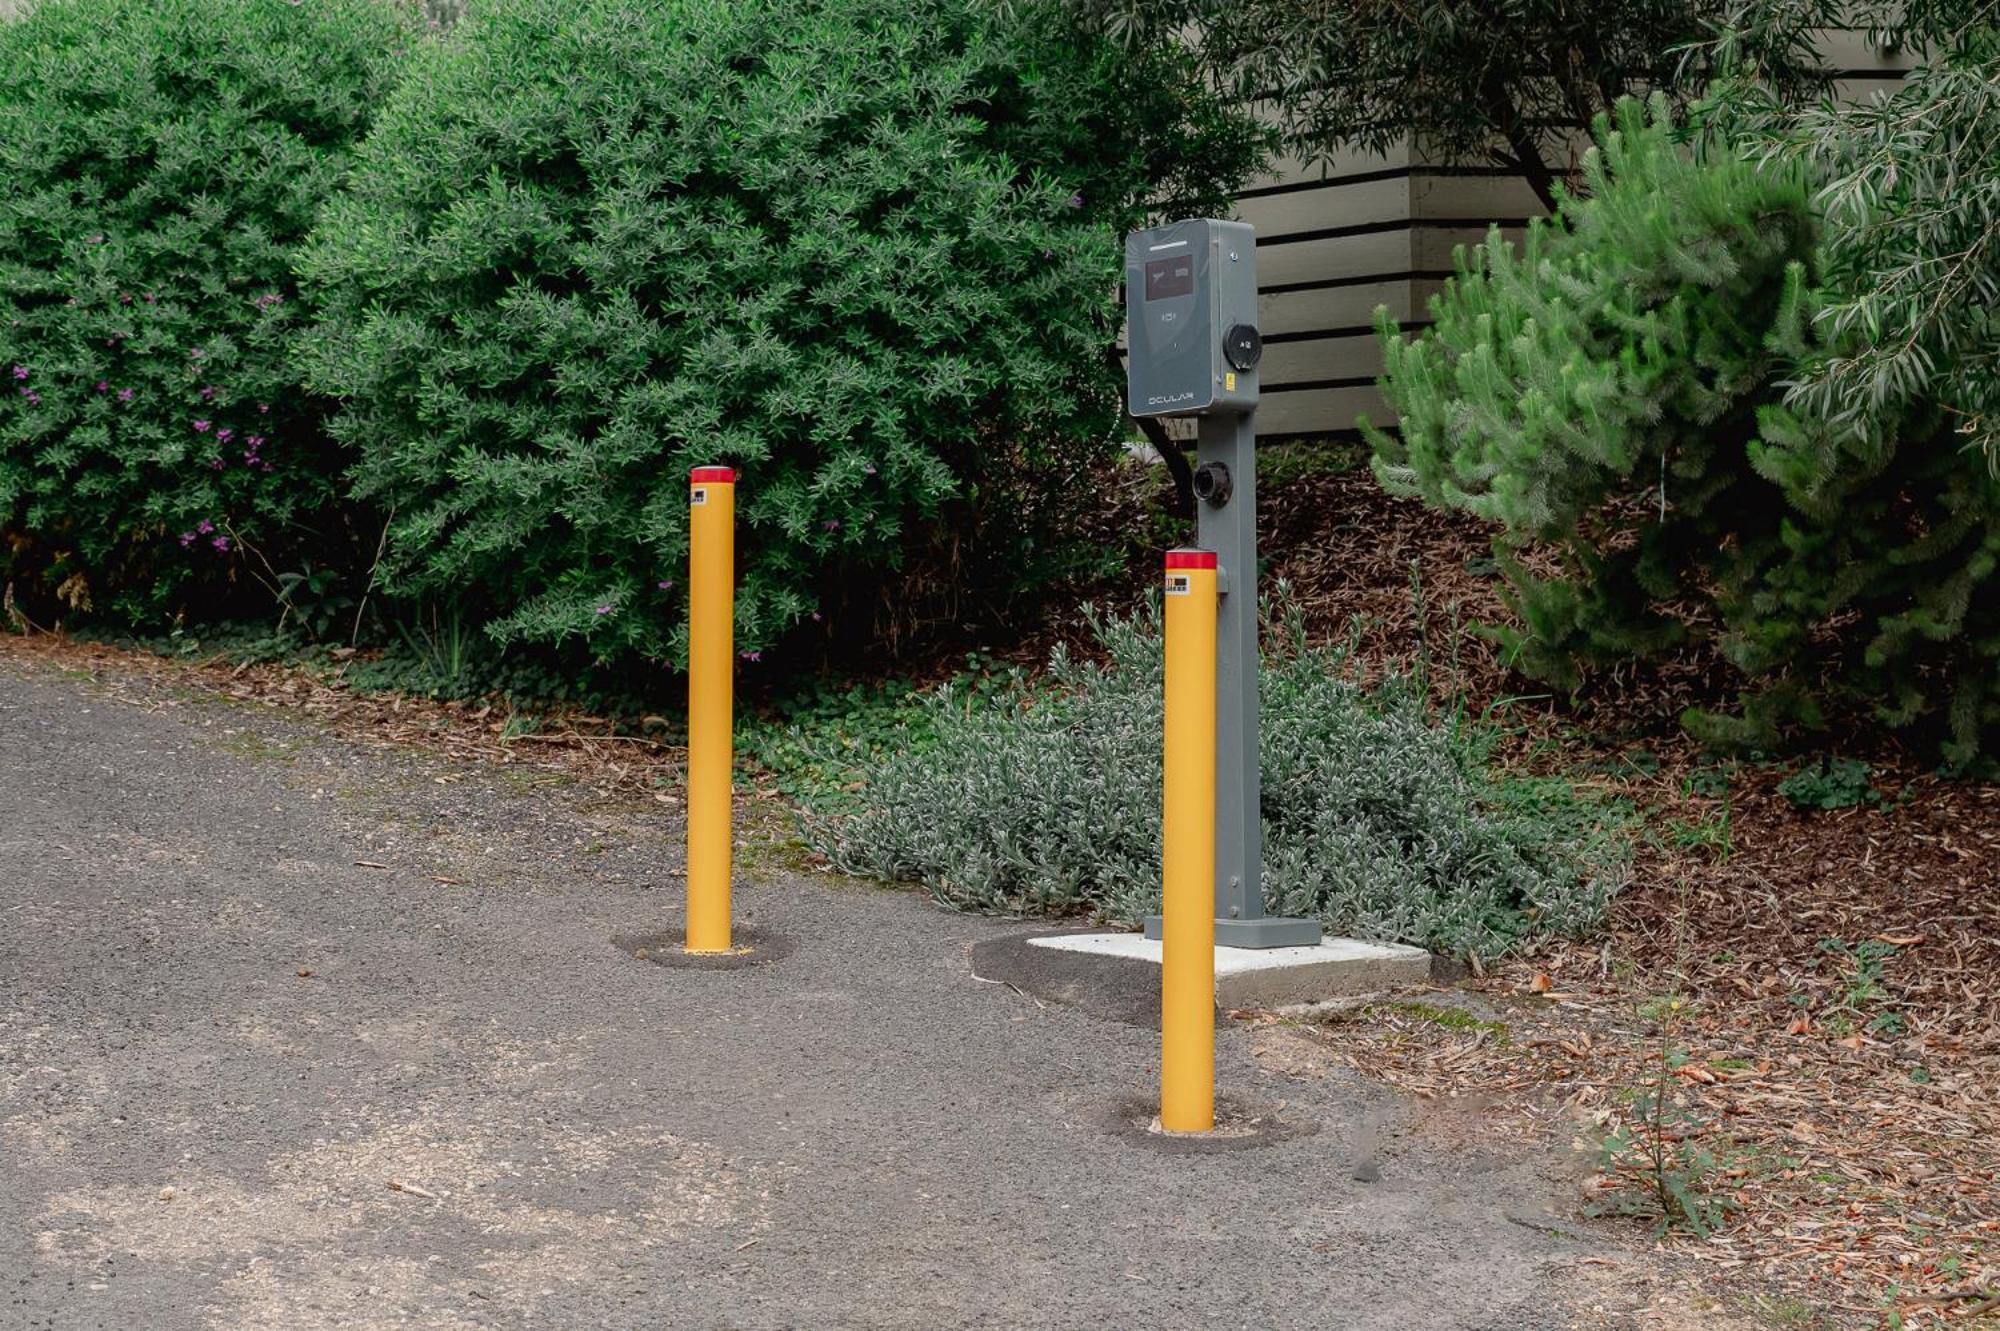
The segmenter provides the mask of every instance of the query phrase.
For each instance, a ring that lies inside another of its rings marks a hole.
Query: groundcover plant
[[[1277,633],[1264,661],[1262,761],[1266,904],[1273,913],[1316,916],[1337,933],[1414,942],[1444,953],[1491,958],[1530,934],[1585,932],[1596,923],[1627,873],[1626,810],[1582,798],[1566,781],[1497,777],[1484,762],[1491,731],[1437,718],[1419,691],[1403,680],[1362,686],[1339,646],[1306,646],[1296,624]],[[820,754],[820,771],[841,774],[807,791],[809,837],[843,871],[920,883],[939,901],[959,908],[1009,914],[1093,914],[1133,924],[1159,908],[1160,876],[1162,656],[1157,613],[1096,621],[1104,659],[1088,662],[1058,651],[1044,680],[994,693],[941,690],[903,736],[880,740],[873,749]]]

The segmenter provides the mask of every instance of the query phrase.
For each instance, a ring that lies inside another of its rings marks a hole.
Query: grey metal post
[[[1220,464],[1231,478],[1231,493],[1225,502],[1200,504],[1197,545],[1217,553],[1223,588],[1219,608],[1217,678],[1216,941],[1219,946],[1258,948],[1316,945],[1323,931],[1316,920],[1265,916],[1261,876],[1261,805],[1259,759],[1259,616],[1256,526],[1255,412],[1199,417],[1197,465]]]
[[[1217,671],[1216,944],[1244,949],[1315,945],[1322,935],[1317,921],[1265,916],[1261,872],[1255,451],[1261,339],[1256,330],[1258,311],[1254,232],[1241,222],[1193,219],[1126,237],[1130,409],[1135,416],[1198,416],[1198,546],[1216,554],[1221,576]],[[1160,938],[1162,924],[1157,916],[1146,921],[1147,936]]]

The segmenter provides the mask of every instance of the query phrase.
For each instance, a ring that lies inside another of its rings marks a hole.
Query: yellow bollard
[[[1163,922],[1161,1127],[1169,1132],[1207,1132],[1214,1126],[1214,974],[1217,610],[1217,557],[1213,552],[1182,549],[1166,553],[1165,613],[1165,723],[1163,829]]]
[[[696,467],[691,472],[690,513],[688,762],[686,951],[698,954],[731,951],[731,927],[734,513],[735,471],[724,467]]]

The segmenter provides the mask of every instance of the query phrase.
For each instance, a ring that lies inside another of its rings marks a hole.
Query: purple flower
[[[744,651],[739,654],[744,661],[757,662],[761,661],[761,651]]]
[[[260,467],[262,473],[268,474],[274,472],[274,466],[267,462],[263,462]]]
[[[104,243],[105,237],[100,234],[89,237],[89,243],[95,245]]]
[[[594,608],[594,614],[601,616],[608,615],[613,611],[611,605],[600,605]]]
[[[201,398],[205,401],[212,401],[216,394],[216,388],[211,385],[203,387],[200,391]]]
[[[223,470],[225,466],[224,460],[219,457],[212,459],[210,465],[213,470]]]
[[[838,530],[841,525],[838,520],[828,519],[823,524],[824,529],[830,532]]]
[[[245,451],[243,455],[243,459],[246,465],[255,466],[259,459],[254,451]]]
[[[863,469],[865,475],[873,476],[877,474],[877,469],[873,463],[865,463]]]
[[[118,391],[117,396],[121,402],[130,403],[133,399],[135,390],[131,388],[125,388]]]
[[[121,303],[128,305],[132,304],[133,298],[129,293],[121,293]]]
[[[821,612],[813,611],[810,617],[814,623],[822,622],[823,617]]]
[[[191,531],[180,534],[179,542],[183,548],[191,547],[196,538],[196,534]]]
[[[227,444],[233,437],[233,430],[228,428],[224,428],[216,432],[216,438],[218,443]]]
[[[214,549],[221,552],[227,552],[230,548],[230,542],[228,536],[216,536],[211,543]]]
[[[13,377],[17,380],[26,380],[30,374],[28,367],[21,365],[15,365],[13,368]]]
[[[109,388],[108,381],[98,381],[95,387],[95,391],[100,394],[108,392]]]
[[[23,394],[31,406],[40,406],[41,400],[35,391],[23,389]]]
[[[151,305],[156,303],[156,297],[154,293],[148,292],[144,298],[147,304]]]
[[[205,433],[210,430],[212,422],[205,419],[198,419],[193,422],[193,428],[196,433]]]
[[[260,403],[258,409],[260,414],[268,414],[270,409],[268,404]]]
[[[659,581],[657,585],[659,590],[665,591],[669,590],[673,587],[674,583],[672,579],[665,579]]]
[[[1080,193],[1074,193],[1069,197],[1068,206],[1073,209],[1082,207],[1084,202],[1084,196]]]
[[[198,525],[196,530],[200,535],[208,535],[214,531],[213,524],[208,520],[203,519]]]
[[[252,450],[260,448],[265,443],[265,437],[260,435],[251,435],[246,438],[246,443]]]

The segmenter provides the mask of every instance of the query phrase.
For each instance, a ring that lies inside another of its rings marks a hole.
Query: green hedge
[[[331,205],[302,267],[326,314],[309,350],[310,382],[345,403],[335,432],[356,454],[359,493],[394,513],[383,574],[392,594],[453,603],[496,642],[580,648],[599,661],[674,660],[682,650],[687,468],[713,462],[741,469],[739,639],[752,652],[919,553],[955,546],[964,560],[1027,563],[1052,490],[1116,447],[1119,383],[1104,357],[1117,328],[1118,237],[1156,199],[1173,212],[1213,208],[1256,158],[1258,138],[1222,112],[1178,55],[1133,55],[1077,31],[1051,7],[922,0],[886,7],[867,0],[492,0],[419,58],[367,144],[351,189]]]
[[[31,614],[95,611],[143,624],[190,607],[215,611],[251,573],[274,588],[280,570],[339,545],[338,492],[344,460],[323,432],[324,403],[301,391],[289,357],[311,313],[292,276],[294,254],[395,77],[407,24],[380,0],[143,0],[40,0],[24,18],[0,25],[0,575]]]

